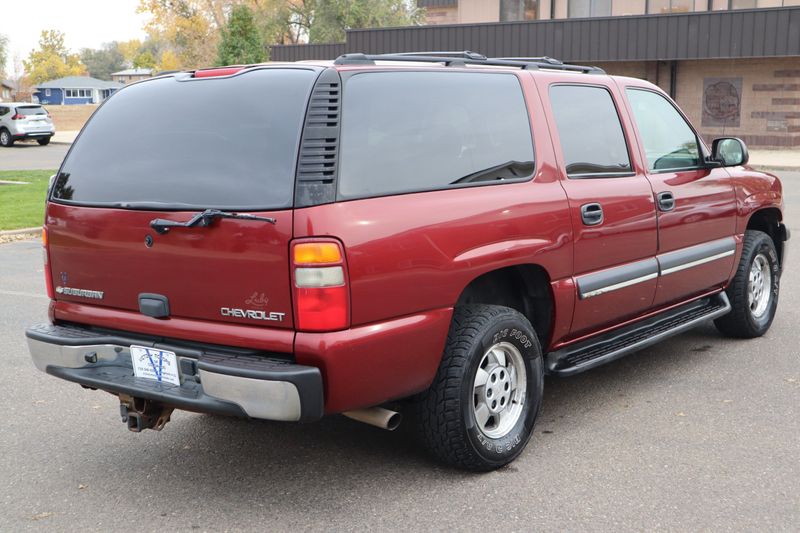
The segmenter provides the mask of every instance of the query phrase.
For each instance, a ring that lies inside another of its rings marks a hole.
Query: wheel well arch
[[[547,346],[552,333],[554,310],[554,300],[550,284],[550,277],[544,268],[535,264],[520,264],[489,271],[475,278],[464,288],[455,305],[482,304],[499,305],[515,309],[528,318],[535,331],[543,349]]]
[[[777,207],[766,207],[758,210],[752,213],[749,217],[746,230],[756,230],[761,231],[769,235],[773,242],[777,251],[780,264],[783,264],[783,236],[781,232],[780,224],[782,220],[782,213]]]

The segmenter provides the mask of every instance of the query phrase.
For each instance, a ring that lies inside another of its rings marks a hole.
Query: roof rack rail
[[[334,65],[350,65],[363,64],[374,65],[376,61],[395,61],[441,63],[445,66],[454,66],[479,65],[512,67],[530,70],[558,70],[591,74],[605,74],[604,70],[597,67],[567,64],[555,59],[548,57],[510,58],[490,58],[471,51],[464,51],[460,52],[413,52],[386,54],[373,54],[355,53],[343,54],[334,61]]]
[[[466,50],[464,51],[441,51],[419,52],[406,52],[391,54],[393,55],[406,56],[410,55],[414,56],[449,57],[456,57],[465,59],[482,60],[487,60],[488,58],[481,54]]]

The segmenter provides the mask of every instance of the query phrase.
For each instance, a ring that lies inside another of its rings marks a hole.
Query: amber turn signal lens
[[[299,265],[340,263],[342,259],[341,249],[338,244],[329,242],[322,242],[318,243],[300,243],[294,246],[294,264]]]

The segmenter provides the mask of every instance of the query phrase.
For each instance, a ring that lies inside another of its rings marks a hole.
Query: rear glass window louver
[[[331,68],[321,74],[312,92],[308,107],[298,163],[295,206],[302,207],[333,202],[335,198],[335,179],[337,170],[340,120],[341,84],[338,73]]]

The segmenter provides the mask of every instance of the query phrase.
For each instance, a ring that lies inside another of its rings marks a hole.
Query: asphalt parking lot
[[[800,255],[792,253],[783,280],[778,315],[769,333],[761,339],[740,342],[722,338],[711,324],[591,372],[563,380],[547,379],[543,411],[534,437],[524,454],[508,468],[480,476],[439,467],[418,450],[407,428],[391,434],[338,416],[310,425],[255,422],[178,412],[162,432],[129,433],[120,421],[116,398],[49,377],[33,369],[22,334],[27,325],[47,320],[39,243],[27,240],[0,246],[0,531],[46,530],[150,531],[327,530],[543,530],[798,531],[800,507]],[[788,225],[800,240],[800,173],[782,173],[787,191]]]
[[[0,170],[57,169],[60,165],[70,147],[70,144],[52,143],[46,146],[40,146],[35,142],[27,141],[25,142],[18,142],[10,147],[0,147]]]

